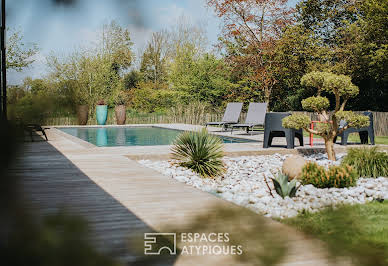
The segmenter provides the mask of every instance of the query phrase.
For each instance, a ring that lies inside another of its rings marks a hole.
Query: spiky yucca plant
[[[181,166],[191,169],[203,177],[212,177],[217,176],[223,173],[225,169],[222,161],[223,153],[223,145],[222,141],[219,137],[209,134],[205,128],[200,131],[188,131],[179,135],[173,144],[172,151],[172,159],[177,160]]]

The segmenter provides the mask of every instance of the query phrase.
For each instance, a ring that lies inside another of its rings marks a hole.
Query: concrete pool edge
[[[50,131],[51,130],[55,131],[55,133],[62,136],[75,143],[80,145],[85,148],[89,149],[93,148],[97,148],[99,147],[89,142],[83,140],[79,138],[58,129],[58,127],[50,127]]]

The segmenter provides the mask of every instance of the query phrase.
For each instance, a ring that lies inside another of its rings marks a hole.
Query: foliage
[[[304,114],[293,114],[295,115],[285,117],[282,121],[282,123],[283,127],[288,128],[292,128],[296,129],[305,128],[309,127],[311,122],[309,116]]]
[[[186,102],[199,101],[209,103],[216,107],[221,106],[223,100],[228,92],[233,88],[233,84],[229,80],[230,69],[224,64],[222,60],[218,59],[213,55],[206,54],[196,59],[191,47],[185,47],[180,50],[170,68],[170,78],[173,89],[181,93],[183,96]]]
[[[7,29],[8,37],[6,41],[7,47],[6,69],[12,69],[20,72],[25,68],[32,64],[35,60],[32,58],[38,51],[37,45],[33,44],[32,43],[31,48],[25,48],[25,43],[23,43],[23,37],[20,31],[15,31],[11,32]]]
[[[93,109],[99,99],[107,99],[108,105],[113,105],[115,98],[119,90],[123,88],[122,72],[128,68],[131,64],[133,56],[131,50],[132,42],[130,41],[129,32],[123,29],[113,21],[111,24],[103,26],[103,30],[99,40],[96,46],[88,49],[81,48],[64,58],[59,58],[53,55],[48,58],[48,64],[51,69],[49,79],[57,84],[63,95],[65,95],[72,101],[74,105],[83,104],[87,104]],[[92,109],[90,113],[94,113]]]
[[[328,109],[330,105],[329,100],[325,97],[318,96],[316,97],[313,96],[303,100],[301,101],[303,109],[307,110],[308,111],[320,112]]]
[[[306,74],[301,78],[300,82],[302,86],[311,87],[317,88],[318,92],[318,96],[322,90],[324,86],[325,78],[328,73],[326,72],[313,71],[311,72]]]
[[[329,70],[334,73],[350,76],[352,80],[360,89],[360,94],[350,103],[352,108],[358,110],[384,110],[384,103],[388,97],[386,88],[388,84],[388,77],[387,72],[388,58],[387,54],[388,26],[386,22],[386,14],[388,10],[388,3],[384,1],[372,0],[358,1],[338,0],[302,0],[297,5],[297,15],[298,27],[304,28],[301,39],[319,40],[315,43],[304,42],[308,45],[304,49],[313,49],[317,51],[317,55],[307,71],[318,70]],[[372,99],[366,103],[365,98]],[[298,66],[302,63],[295,62]]]
[[[28,93],[22,98],[17,101],[17,103],[10,106],[9,115],[12,120],[20,120],[26,124],[31,123],[44,124],[45,120],[51,115],[52,115],[56,106],[56,97],[52,95],[44,94],[34,94]]]
[[[171,53],[170,48],[168,44],[168,33],[165,31],[160,31],[152,34],[151,40],[149,42],[147,47],[142,56],[141,61],[140,71],[143,76],[143,80],[147,82],[162,83],[166,82],[167,74],[167,64]]]
[[[10,104],[14,104],[17,102],[26,95],[26,91],[24,90],[22,86],[7,86],[7,104],[12,105]]]
[[[301,85],[301,79],[306,73],[315,72],[319,70],[325,69],[331,53],[329,49],[321,46],[321,40],[316,36],[314,32],[305,28],[299,23],[294,26],[288,27],[283,34],[276,46],[276,59],[279,63],[280,69],[277,75],[279,82],[276,87],[272,99],[272,105],[274,110],[282,111],[295,110],[302,110],[301,105],[301,99],[312,96],[314,92],[309,84],[305,84]],[[318,96],[321,94],[318,89]]]
[[[146,112],[153,113],[151,112],[165,111],[176,105],[176,104],[182,96],[178,92],[167,88],[165,84],[156,84],[152,82],[139,82],[136,88],[131,92],[130,96],[132,100],[131,105],[132,108]]]
[[[281,173],[279,173],[277,177],[272,179],[276,192],[283,198],[287,196],[289,197],[293,197],[295,196],[298,189],[298,187],[296,187],[296,179],[291,180],[293,181],[288,182],[288,176]]]
[[[212,177],[220,175],[224,172],[224,166],[222,161],[223,153],[223,146],[222,141],[219,137],[209,134],[206,129],[202,129],[201,131],[195,132],[190,131],[182,133],[174,142],[172,149],[172,158],[178,161],[180,165],[191,169],[203,177]]]
[[[302,128],[311,133],[322,136],[324,139],[327,153],[330,160],[335,160],[335,154],[333,146],[335,137],[350,127],[362,128],[369,125],[369,118],[365,116],[356,114],[350,111],[344,111],[345,106],[349,98],[356,96],[358,93],[358,87],[352,83],[350,77],[342,75],[338,75],[326,72],[311,72],[311,73],[304,75],[301,80],[301,84],[308,85],[314,87],[318,90],[318,96],[323,90],[327,93],[334,94],[335,100],[335,110],[330,114],[328,113],[329,101],[326,97],[319,96],[315,97],[310,97],[302,101],[302,106],[308,110],[313,110],[320,115],[321,122],[326,124],[315,129],[310,129],[310,118],[302,115],[294,114],[283,119],[283,126],[287,128]],[[339,129],[339,123],[341,119],[346,119],[347,124],[343,127]]]
[[[283,223],[294,226],[294,227],[307,233],[313,237],[318,238],[326,242],[330,252],[328,256],[332,258],[341,260],[344,256],[351,259],[351,265],[369,266],[384,265],[388,265],[388,202],[380,203],[375,202],[366,204],[341,206],[334,209],[330,208],[319,212],[301,214],[294,218],[286,219],[282,220]]]
[[[124,91],[120,90],[122,91],[118,91],[117,94],[114,99],[114,103],[116,106],[121,105],[125,105],[129,102],[130,96],[128,92]]]
[[[336,44],[337,39],[336,36],[340,30],[344,23],[351,23],[357,21],[357,10],[356,1],[340,0],[302,0],[297,5],[297,11],[298,20],[302,22],[305,28],[313,31],[322,39],[325,44],[330,45]]]
[[[224,30],[220,45],[226,49],[226,59],[234,69],[238,73],[242,74],[257,85],[253,89],[263,92],[265,102],[269,102],[273,89],[279,80],[276,74],[280,69],[279,62],[275,60],[277,57],[276,43],[281,39],[282,34],[288,25],[292,25],[292,16],[293,10],[287,6],[287,1],[279,0],[252,1],[228,0],[208,0],[207,4],[214,9],[217,15],[224,19]]]
[[[311,184],[318,188],[329,188],[333,187],[340,188],[348,187],[356,185],[357,177],[357,173],[353,170],[351,166],[347,165],[339,166],[330,166],[328,170],[325,170],[325,168],[313,162],[308,162],[302,169],[301,180],[303,184]]]
[[[105,100],[103,99],[99,99],[101,100],[98,100],[96,104],[99,105],[106,105]]]
[[[135,70],[132,70],[124,76],[124,90],[128,90],[127,91],[131,90],[136,87],[138,82],[142,80],[142,76],[140,72]]]
[[[358,115],[351,111],[338,111],[335,115],[338,121],[339,120],[345,120],[348,127],[355,127],[359,128],[368,127],[370,122],[369,117],[367,116],[362,115]]]
[[[102,33],[96,48],[98,54],[107,59],[111,64],[112,70],[119,74],[119,72],[127,69],[131,66],[133,59],[133,54],[131,48],[133,44],[131,40],[129,31],[127,29],[123,29],[117,22],[113,21],[108,24],[103,25]]]
[[[382,152],[378,151],[377,147],[368,148],[364,147],[362,148],[354,148],[348,149],[347,154],[342,160],[342,164],[346,164],[352,166],[360,177],[378,177],[382,176],[387,177],[388,175],[388,155],[386,152]]]

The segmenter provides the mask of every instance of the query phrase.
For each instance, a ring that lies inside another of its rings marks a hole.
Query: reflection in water
[[[107,146],[108,144],[108,138],[107,129],[105,128],[99,128],[97,129],[97,133],[96,142],[97,146]]]
[[[115,142],[117,146],[125,146],[126,140],[125,132],[125,128],[117,128],[116,131],[116,137]]]
[[[76,133],[77,137],[83,140],[86,140],[86,142],[89,138],[89,131],[87,130],[77,130]]]

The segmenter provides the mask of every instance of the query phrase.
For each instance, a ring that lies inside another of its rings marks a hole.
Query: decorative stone
[[[147,167],[157,170],[168,178],[173,178],[204,191],[215,194],[219,197],[224,199],[249,208],[256,212],[264,215],[268,217],[276,217],[281,218],[292,217],[305,210],[311,212],[316,212],[328,206],[336,207],[342,204],[353,204],[369,202],[376,198],[388,200],[388,177],[370,178],[359,178],[357,182],[357,186],[348,188],[327,188],[321,189],[317,188],[312,185],[302,185],[293,198],[286,197],[283,199],[275,192],[271,178],[273,176],[270,170],[280,170],[282,163],[288,156],[281,155],[246,156],[231,158],[225,157],[223,160],[227,170],[222,176],[214,178],[205,178],[201,177],[193,171],[177,165],[172,161],[160,161],[140,160],[139,163]],[[304,159],[316,162],[326,167],[332,163],[328,161],[326,156],[321,154],[315,154],[304,157]],[[272,191],[273,197],[271,196],[264,178],[264,174],[267,178],[268,184]],[[344,156],[338,155],[338,159]],[[340,163],[340,160],[335,163]]]
[[[290,180],[291,180],[295,178],[299,178],[301,175],[303,166],[306,164],[306,160],[302,157],[298,155],[293,155],[285,159],[284,163],[283,161],[282,170],[283,174],[288,175]]]

